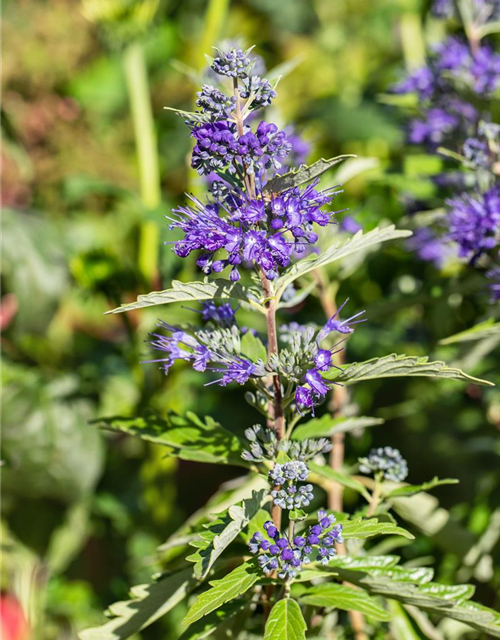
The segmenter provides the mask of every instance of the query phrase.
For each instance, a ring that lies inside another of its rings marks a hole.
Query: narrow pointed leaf
[[[422,492],[428,491],[438,486],[455,484],[459,483],[459,480],[450,478],[440,479],[436,477],[429,481],[418,485],[408,485],[397,488],[385,495],[385,497],[409,497]]]
[[[332,482],[335,482],[345,487],[353,490],[359,493],[365,497],[365,499],[369,500],[370,496],[363,484],[348,475],[337,471],[328,466],[322,466],[315,463],[309,463],[310,471],[315,474]],[[310,475],[311,482],[315,482],[314,475]]]
[[[213,522],[206,526],[206,530],[201,533],[198,539],[192,542],[192,546],[197,547],[197,551],[188,557],[188,561],[195,562],[194,571],[195,576],[200,580],[206,577],[215,562],[230,544],[249,523],[259,510],[265,499],[267,494],[266,490],[262,489],[253,493],[251,497],[245,500],[239,505],[233,505]]]
[[[404,529],[389,521],[380,522],[377,518],[363,519],[360,518],[356,520],[343,522],[343,534],[344,538],[366,538],[378,535],[399,535],[409,539],[414,539],[413,535]]]
[[[255,584],[259,578],[256,566],[250,563],[244,563],[229,573],[224,578],[210,582],[211,588],[199,595],[182,622],[184,626],[190,625],[219,607],[243,594]]]
[[[327,249],[318,256],[314,256],[302,259],[285,271],[275,284],[276,299],[279,301],[283,293],[288,286],[298,278],[316,269],[348,256],[358,251],[363,250],[389,240],[411,236],[411,231],[395,229],[394,224],[383,228],[377,228],[365,234],[361,230],[349,239],[332,243]]]
[[[205,279],[205,281],[185,283],[173,280],[170,288],[162,291],[158,291],[139,296],[135,302],[126,304],[105,313],[111,314],[120,313],[147,307],[178,302],[187,302],[209,300],[216,298],[224,299],[233,298],[248,303],[254,308],[264,312],[264,308],[259,305],[255,297],[250,290],[238,283],[234,283],[228,280],[222,279],[211,280]]]
[[[372,379],[394,377],[432,377],[449,379],[489,386],[494,386],[491,382],[470,376],[459,369],[447,366],[443,361],[429,361],[427,357],[421,357],[392,354],[379,358],[375,358],[362,362],[349,364],[340,371],[332,369],[324,374],[324,378],[347,384],[351,384]]]
[[[297,602],[290,598],[280,600],[273,606],[265,627],[264,640],[306,640],[305,632],[307,627],[300,608]]]
[[[225,622],[241,610],[247,603],[245,600],[235,600],[226,604],[204,617],[197,621],[186,629],[177,640],[201,640],[209,636]]]
[[[292,434],[292,438],[296,440],[301,440],[311,438],[328,437],[337,433],[341,433],[383,424],[384,420],[379,418],[362,416],[358,417],[342,418],[334,418],[327,414],[319,418],[315,418],[307,422],[296,427]]]
[[[207,417],[203,420],[190,411],[184,417],[171,412],[163,418],[154,414],[150,414],[143,417],[113,417],[100,419],[94,423],[99,427],[111,431],[116,431],[139,437],[148,441],[168,447],[168,454],[182,459],[215,464],[229,464],[248,467],[248,463],[241,457],[243,445],[237,436],[228,431],[212,419]]]
[[[480,340],[496,336],[500,339],[500,322],[495,322],[494,318],[490,318],[486,321],[478,324],[471,328],[441,340],[439,344],[444,345]]]
[[[320,607],[341,609],[347,611],[352,610],[359,611],[375,620],[382,621],[387,621],[391,619],[390,614],[370,596],[365,591],[343,585],[332,583],[326,583],[310,588],[300,599],[302,603]]]

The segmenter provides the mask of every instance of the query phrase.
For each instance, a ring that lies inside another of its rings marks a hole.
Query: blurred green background
[[[171,460],[157,447],[129,438],[100,433],[89,421],[100,416],[137,414],[149,407],[210,414],[238,433],[258,420],[244,403],[242,389],[203,387],[203,376],[177,366],[166,379],[153,365],[140,365],[147,351],[143,342],[159,317],[174,323],[188,319],[189,312],[176,306],[108,317],[103,312],[150,290],[167,287],[172,279],[196,279],[194,262],[178,260],[163,242],[170,239],[165,214],[191,191],[202,195],[205,186],[189,167],[190,138],[182,119],[162,107],[192,109],[204,60],[212,45],[229,38],[256,49],[270,69],[284,64],[278,99],[270,117],[281,126],[292,124],[311,146],[311,160],[349,152],[368,159],[365,170],[349,181],[335,203],[366,229],[388,220],[404,226],[408,210],[422,199],[437,198],[427,174],[436,171],[436,159],[405,147],[402,114],[384,96],[390,84],[423,59],[426,39],[439,37],[440,25],[426,19],[426,3],[413,0],[107,0],[5,0],[3,10],[3,288],[1,310],[3,360],[2,587],[5,602],[20,606],[31,632],[20,629],[9,638],[75,639],[78,629],[99,623],[106,605],[126,597],[130,586],[146,580],[161,566],[155,549],[223,484],[240,472]],[[350,409],[385,418],[386,424],[347,440],[347,463],[352,464],[374,444],[397,446],[408,460],[412,484],[439,476],[460,478],[460,485],[440,488],[416,513],[402,514],[418,540],[398,552],[406,559],[433,565],[442,582],[469,581],[477,585],[476,599],[491,607],[498,606],[500,514],[500,392],[448,381],[396,379],[362,384],[355,388]],[[419,261],[406,247],[393,244],[331,274],[340,281],[340,298],[351,297],[351,310],[367,309],[368,319],[349,342],[348,361],[396,352],[442,358],[476,375],[499,381],[497,342],[462,347],[439,347],[438,340],[467,328],[491,314],[475,275],[455,267],[442,271]],[[143,639],[166,638],[182,610],[142,632]],[[320,304],[314,297],[305,309],[294,310],[293,318],[321,320]],[[346,509],[356,509],[356,497],[347,492]],[[243,320],[250,326],[256,321],[248,312]]]

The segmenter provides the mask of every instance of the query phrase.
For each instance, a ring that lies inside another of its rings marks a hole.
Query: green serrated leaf
[[[307,626],[304,620],[300,607],[296,601],[290,598],[286,598],[278,601],[273,607],[271,611],[265,627],[264,640],[305,640],[305,633]]]
[[[259,578],[259,574],[255,563],[244,563],[229,573],[224,578],[210,582],[211,588],[199,595],[182,622],[183,626],[187,626],[202,618],[226,603],[242,595],[256,583]]]
[[[413,535],[404,529],[391,522],[380,522],[377,518],[350,520],[343,522],[343,534],[344,538],[365,538],[377,535],[399,535],[409,539],[414,539]]]
[[[407,237],[412,233],[409,231],[396,229],[394,224],[383,228],[377,228],[365,234],[361,230],[349,239],[333,243],[323,252],[318,256],[313,256],[300,260],[288,269],[284,271],[281,277],[276,281],[275,288],[275,296],[277,301],[279,301],[283,293],[288,286],[298,278],[307,273],[362,250],[389,240]]]
[[[362,483],[347,475],[337,471],[328,466],[322,466],[312,462],[308,464],[312,474],[309,478],[311,482],[315,482],[314,475],[315,474],[330,481],[336,482],[342,486],[353,490],[359,493],[365,497],[365,499],[370,500],[370,496],[366,489]]]
[[[239,438],[208,417],[203,420],[190,411],[184,417],[171,412],[162,418],[154,414],[150,414],[143,417],[118,417],[102,418],[94,422],[98,427],[111,431],[117,431],[129,434],[168,447],[168,454],[186,460],[218,464],[230,464],[239,466],[248,467],[248,463],[242,459],[243,444]]]
[[[245,500],[239,505],[232,505],[223,515],[218,517],[215,521],[206,526],[206,531],[200,532],[200,538],[190,544],[197,547],[197,551],[186,559],[195,563],[194,570],[195,577],[201,580],[207,576],[213,565],[223,552],[247,525],[260,509],[268,493],[265,489],[261,489],[252,493],[251,497]]]
[[[366,417],[362,416],[358,417],[342,418],[334,418],[327,414],[319,418],[315,418],[307,422],[296,427],[292,434],[292,439],[301,440],[311,438],[328,437],[338,433],[348,432],[357,429],[379,425],[384,423],[383,419],[372,417]]]
[[[288,189],[299,186],[311,181],[324,173],[334,166],[348,158],[356,158],[356,156],[351,154],[347,154],[328,159],[321,159],[309,166],[303,165],[298,169],[275,177],[266,183],[263,189],[264,193],[268,195],[274,193],[279,193]]]
[[[408,497],[423,492],[428,491],[438,486],[445,485],[450,485],[459,483],[459,480],[447,478],[448,479],[440,479],[436,477],[429,481],[418,485],[407,485],[393,490],[386,494],[385,495],[386,498],[395,497]]]
[[[191,625],[179,636],[178,640],[202,640],[209,636],[225,622],[242,609],[248,603],[244,600],[236,600],[226,604]]]
[[[205,278],[205,281],[185,283],[173,280],[170,289],[154,292],[139,296],[136,302],[126,304],[105,313],[109,314],[120,313],[151,306],[180,302],[209,300],[217,298],[224,299],[230,298],[240,300],[249,304],[254,308],[264,313],[265,309],[259,304],[251,291],[240,284],[223,279],[210,280]]]
[[[347,384],[351,384],[371,379],[393,377],[405,377],[409,376],[446,378],[466,382],[472,382],[479,385],[494,386],[491,382],[470,376],[458,369],[449,367],[443,361],[429,361],[427,357],[421,357],[392,354],[379,358],[374,358],[363,362],[347,364],[342,370],[332,369],[323,374],[323,378]]]
[[[441,340],[439,344],[444,345],[481,340],[489,337],[498,336],[500,339],[500,322],[495,322],[494,318],[489,318],[489,319],[474,326],[468,329]]]
[[[302,603],[320,607],[324,607],[341,609],[347,611],[352,610],[359,611],[372,618],[379,621],[387,621],[391,619],[390,614],[369,595],[365,591],[334,583],[326,583],[310,588],[300,599]]]
[[[116,603],[110,606],[109,611],[113,617],[110,621],[99,627],[90,628],[80,632],[79,636],[81,640],[124,640],[134,635],[155,621],[176,606],[196,586],[197,582],[193,575],[191,567],[167,576],[154,583],[134,587],[131,592],[134,598],[128,601]]]
[[[248,330],[241,339],[241,353],[254,362],[261,360],[265,363],[267,360],[267,349],[260,339]]]

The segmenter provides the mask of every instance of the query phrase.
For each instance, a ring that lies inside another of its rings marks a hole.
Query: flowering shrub
[[[454,480],[436,478],[422,486],[403,484],[409,470],[400,453],[388,446],[360,459],[362,473],[373,473],[375,478],[359,477],[326,465],[323,455],[332,449],[331,437],[377,421],[324,414],[323,418],[306,419],[322,406],[331,391],[369,378],[402,375],[421,375],[473,380],[463,372],[423,358],[388,356],[349,365],[343,361],[344,342],[365,320],[362,310],[344,319],[345,300],[322,325],[279,324],[277,316],[286,300],[305,300],[318,273],[328,264],[382,242],[408,236],[408,232],[388,227],[339,238],[324,248],[320,229],[334,222],[334,213],[326,209],[340,190],[320,190],[318,177],[341,160],[334,158],[283,172],[283,160],[293,149],[286,132],[252,114],[277,97],[274,84],[252,73],[257,63],[249,50],[217,51],[210,67],[228,85],[202,87],[195,113],[182,113],[195,141],[191,166],[212,180],[207,202],[191,197],[189,205],[175,210],[170,229],[182,237],[172,242],[175,253],[183,258],[196,251],[198,267],[206,276],[226,271],[229,275],[187,283],[173,282],[171,289],[146,295],[114,312],[184,301],[202,302],[198,317],[204,325],[174,326],[162,319],[150,342],[155,362],[167,376],[177,361],[188,362],[208,383],[224,386],[234,383],[250,387],[244,398],[263,418],[245,434],[191,414],[102,420],[107,428],[131,433],[165,445],[169,455],[207,463],[239,465],[248,472],[241,482],[192,519],[165,545],[176,552],[165,561],[165,574],[135,592],[136,599],[112,609],[115,617],[102,627],[84,632],[81,638],[128,637],[187,598],[188,608],[182,623],[182,638],[202,638],[224,627],[232,637],[296,638],[305,638],[308,627],[314,637],[331,631],[332,621],[315,613],[326,610],[348,611],[352,619],[374,630],[391,619],[390,602],[399,601],[439,615],[451,617],[500,638],[500,627],[497,615],[469,601],[473,591],[467,586],[447,586],[432,582],[432,573],[399,566],[397,556],[371,555],[365,541],[377,535],[413,537],[390,512],[396,501]],[[333,484],[349,487],[367,502],[356,515],[319,508],[323,489],[329,490]],[[263,316],[266,334],[238,324],[236,304]]]
[[[416,249],[422,259],[441,264],[456,256],[486,276],[492,303],[499,300],[498,272],[500,224],[500,124],[492,121],[493,105],[497,100],[500,87],[500,54],[486,39],[497,29],[500,6],[496,0],[436,0],[433,5],[433,14],[441,19],[449,19],[459,23],[464,33],[451,36],[431,50],[426,65],[412,73],[392,89],[397,94],[414,94],[418,100],[417,115],[409,121],[407,132],[408,143],[422,147],[429,153],[452,161],[451,169],[433,177],[444,201],[445,213],[439,216],[434,231],[419,227],[410,245]]]

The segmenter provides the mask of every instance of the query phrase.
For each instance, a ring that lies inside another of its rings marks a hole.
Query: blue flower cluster
[[[242,135],[238,135],[236,126],[231,122],[222,120],[195,126],[191,132],[196,141],[192,156],[192,167],[201,175],[207,175],[213,172],[221,173],[226,170],[231,174],[243,173],[253,174],[260,169],[281,168],[280,160],[286,157],[291,150],[291,146],[286,137],[285,131],[279,131],[275,124],[262,122],[258,125],[255,133],[248,129]]]
[[[352,333],[354,330],[353,325],[363,322],[367,319],[360,318],[364,311],[359,312],[344,321],[339,318],[340,313],[349,300],[347,299],[342,304],[335,313],[318,333],[316,337],[317,350],[314,356],[314,366],[308,369],[305,373],[303,379],[303,383],[297,387],[295,395],[296,402],[299,409],[307,409],[314,412],[314,407],[322,401],[329,391],[332,383],[323,379],[322,373],[334,367],[338,368],[333,362],[333,356],[343,349],[333,350],[339,345],[335,345],[332,349],[325,349],[320,347],[320,343],[333,332],[336,332],[344,335]]]
[[[293,579],[300,572],[301,568],[315,561],[325,565],[336,555],[335,543],[343,543],[341,524],[336,524],[335,516],[327,514],[325,510],[320,510],[317,515],[318,523],[309,527],[302,535],[298,535],[291,538],[286,534],[282,535],[270,520],[264,524],[264,532],[256,532],[252,537],[249,544],[250,552],[257,556],[258,562],[263,571],[267,576],[276,571],[279,578],[285,580]]]
[[[192,196],[191,205],[178,208],[172,212],[178,216],[172,219],[171,228],[180,228],[184,233],[184,238],[175,243],[174,250],[180,257],[185,257],[194,251],[203,251],[196,263],[205,273],[220,272],[227,267],[231,267],[230,280],[237,281],[240,277],[239,266],[246,264],[257,264],[270,280],[276,278],[280,269],[289,265],[293,255],[303,255],[306,246],[315,243],[318,237],[312,229],[314,223],[324,226],[330,223],[332,214],[321,210],[324,205],[330,203],[338,192],[330,190],[320,191],[316,190],[317,182],[302,188],[292,188],[267,202],[262,197],[250,198],[242,191],[232,194],[229,201],[204,204]],[[227,256],[221,259],[214,255],[222,249]]]
[[[300,509],[309,505],[313,498],[313,488],[311,484],[307,484],[300,487],[297,486],[297,481],[306,481],[308,477],[309,471],[308,467],[303,461],[292,461],[282,464],[275,464],[273,468],[269,473],[269,477],[273,482],[276,488],[271,492],[272,499],[275,505],[287,510]]]
[[[498,245],[500,229],[500,187],[493,187],[485,193],[469,194],[463,194],[459,197],[452,198],[446,201],[449,208],[449,238],[457,243],[459,250],[459,255],[466,258],[473,264],[482,254]]]
[[[485,43],[472,50],[468,43],[456,37],[451,37],[435,48],[428,62],[428,66],[418,69],[407,78],[392,89],[396,93],[417,93],[419,100],[419,106],[423,114],[410,122],[408,137],[412,144],[424,144],[434,149],[443,144],[454,144],[457,135],[463,137],[476,131],[482,115],[471,101],[461,96],[458,86],[464,86],[474,94],[488,98],[500,85],[500,55]]]
[[[392,89],[397,93],[415,93],[418,98],[419,115],[411,120],[408,127],[408,139],[411,144],[424,145],[431,153],[444,154],[460,161],[463,171],[452,170],[433,177],[437,186],[457,193],[445,200],[447,211],[434,230],[426,228],[418,229],[408,244],[422,259],[434,262],[438,267],[454,254],[466,259],[470,265],[482,269],[491,282],[492,300],[497,299],[496,281],[498,253],[492,251],[499,244],[500,228],[499,204],[500,200],[500,126],[490,122],[491,110],[490,105],[500,87],[500,55],[480,34],[489,32],[483,25],[500,17],[500,0],[469,0],[467,7],[467,23],[464,37],[455,34],[433,49],[426,66],[415,71]],[[435,0],[433,7],[434,16],[445,18],[463,18],[463,13],[458,8],[459,3],[448,0]]]
[[[214,77],[233,79],[228,93],[212,79],[197,95],[198,112],[185,116],[195,142],[191,162],[193,168],[210,182],[212,199],[206,204],[191,196],[189,205],[174,210],[170,228],[182,230],[184,236],[173,244],[176,255],[186,257],[194,251],[201,251],[196,264],[207,274],[219,273],[228,267],[230,281],[239,281],[241,267],[259,268],[269,280],[276,278],[280,270],[289,266],[292,260],[303,255],[307,248],[319,239],[314,227],[332,223],[334,213],[323,210],[340,191],[333,189],[318,191],[318,180],[304,188],[291,188],[270,197],[263,187],[274,176],[296,162],[301,163],[308,151],[308,146],[301,141],[293,130],[281,131],[275,124],[262,121],[250,124],[252,112],[269,106],[277,93],[270,81],[254,73],[256,66],[262,67],[259,60],[250,55],[251,51],[232,47],[226,51],[218,50],[210,68]]]
[[[249,55],[253,47],[245,51],[233,47],[226,51],[221,51],[216,49],[217,56],[213,61],[212,68],[215,73],[233,78],[246,78],[251,72],[254,65],[254,61]]]
[[[239,353],[240,331],[235,322],[234,311],[228,303],[218,306],[211,302],[204,304],[201,313],[203,320],[208,323],[206,328],[185,330],[162,321],[156,325],[171,335],[153,332],[148,345],[154,350],[161,352],[165,356],[151,360],[143,361],[145,363],[159,363],[166,376],[175,362],[180,360],[191,363],[193,369],[200,372],[209,371],[223,376],[206,385],[217,384],[224,387],[234,381],[242,385],[251,379],[264,377],[266,373],[263,361],[253,362]]]
[[[398,450],[392,447],[386,446],[372,449],[367,457],[359,458],[361,472],[367,474],[376,474],[381,473],[385,479],[397,482],[403,481],[408,476],[408,467],[406,461]]]

